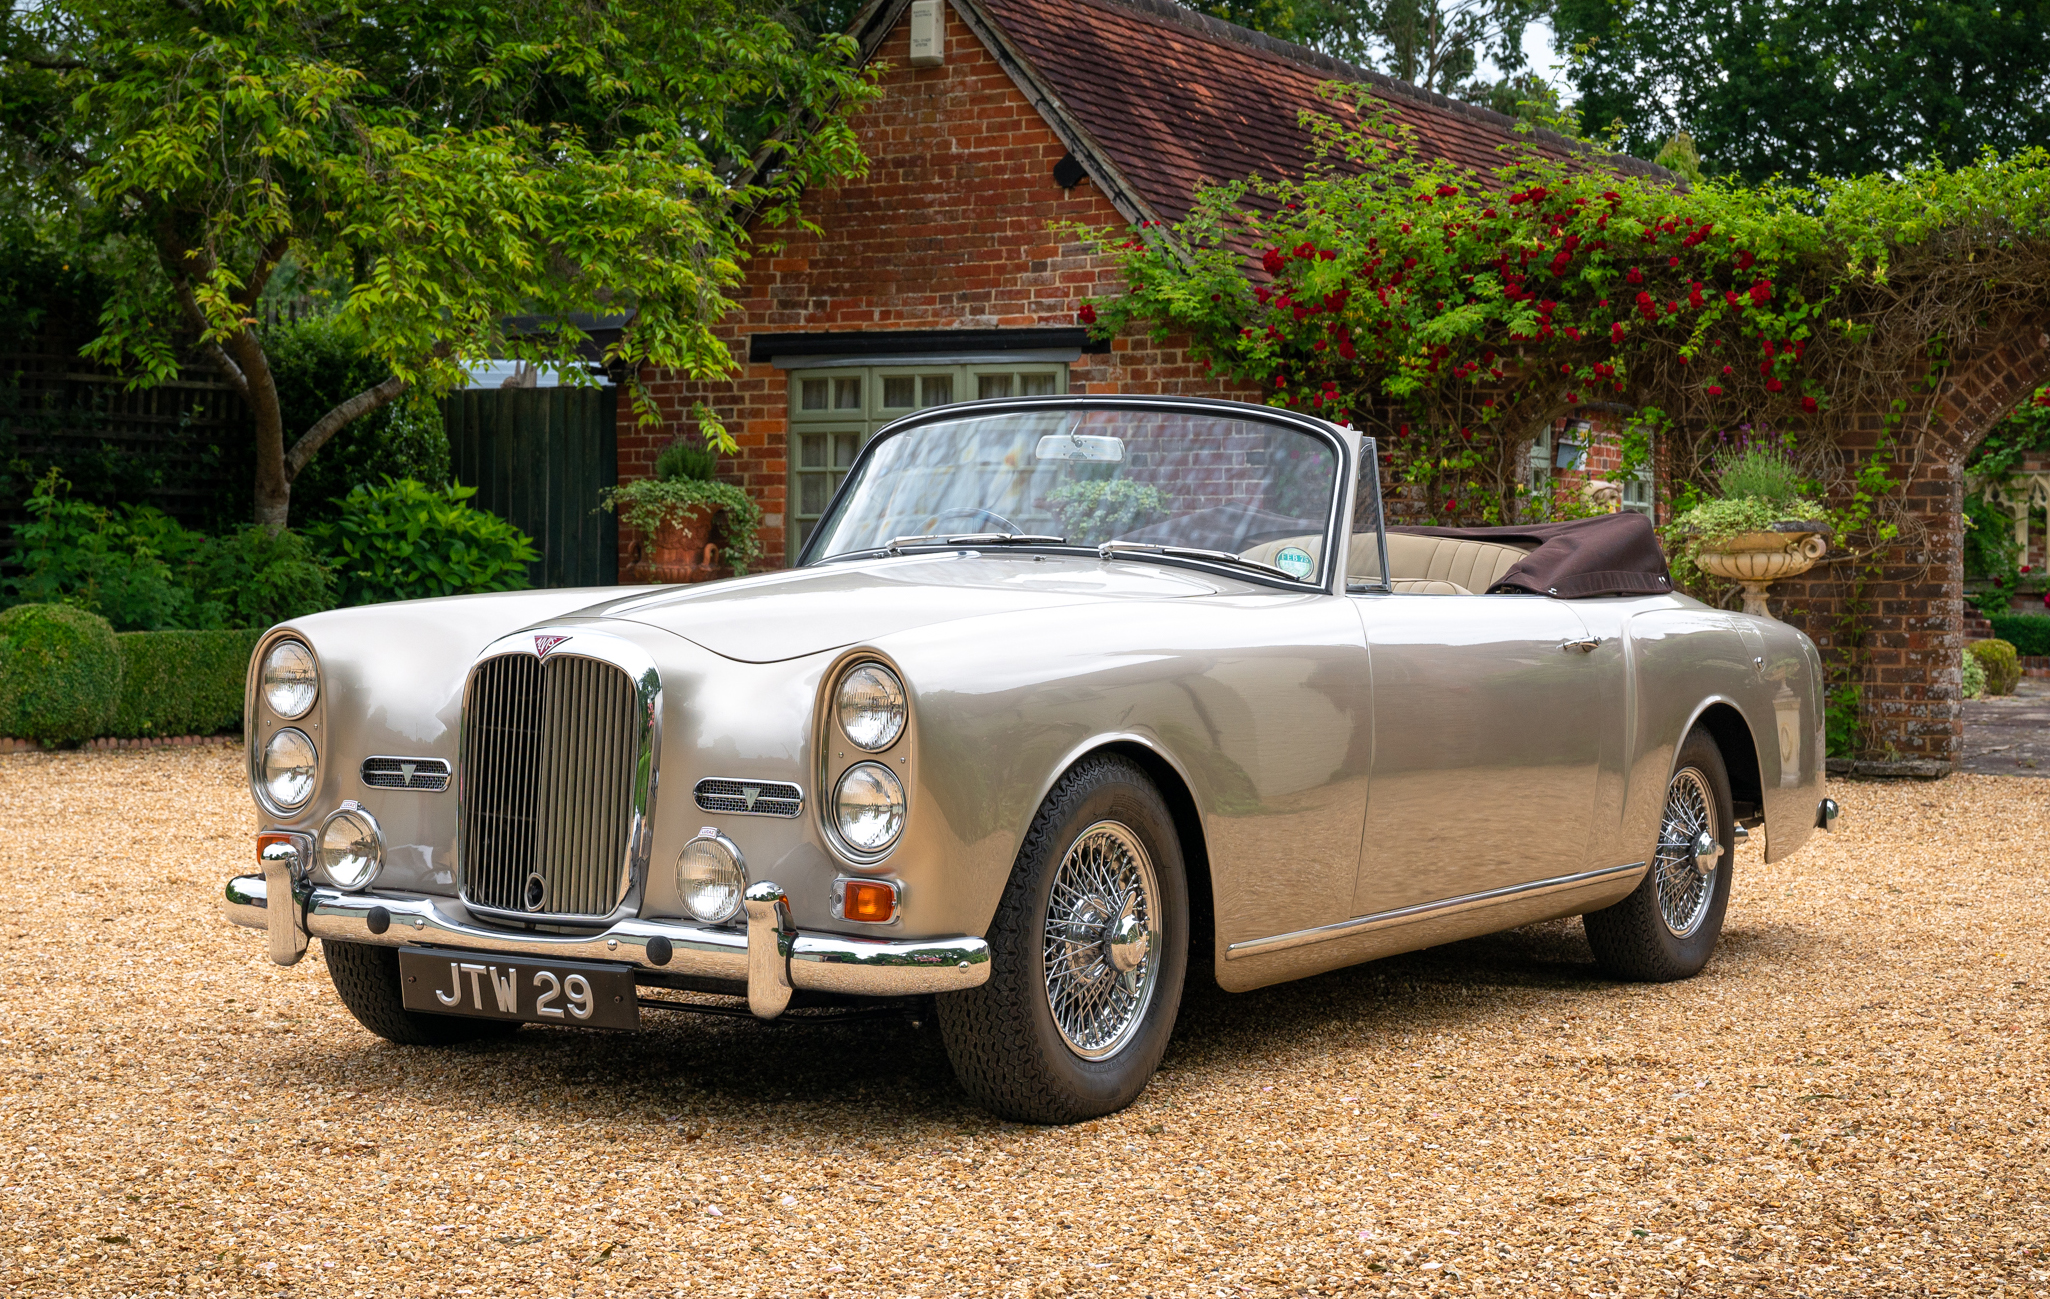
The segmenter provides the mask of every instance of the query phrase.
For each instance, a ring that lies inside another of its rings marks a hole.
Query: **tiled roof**
[[[1409,126],[1420,154],[1482,172],[1502,165],[1501,145],[1520,140],[1559,156],[1576,146],[1549,131],[1520,137],[1510,119],[1201,14],[1167,0],[976,0],[1036,75],[1154,212],[1171,222],[1186,216],[1199,185],[1258,176],[1301,175],[1313,155],[1312,139],[1298,116],[1304,108],[1334,111],[1316,88],[1329,81],[1364,83]],[[1658,173],[1659,169],[1633,159],[1604,157],[1604,165]]]

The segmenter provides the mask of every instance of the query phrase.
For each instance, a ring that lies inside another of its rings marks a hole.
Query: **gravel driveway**
[[[2050,1282],[2050,1149],[2046,1149],[2050,784],[1970,774],[1937,783],[1837,784],[1843,827],[1788,863],[1742,866],[1722,953],[1701,978],[1660,988],[1602,983],[1575,921],[1525,929],[1240,997],[1193,996],[1158,1082],[1125,1114],[1063,1130],[1004,1125],[965,1104],[934,1038],[904,1021],[806,1028],[671,1016],[637,1036],[527,1029],[509,1044],[438,1053],[383,1044],[340,1010],[316,954],[289,971],[266,962],[260,934],[223,927],[213,907],[222,879],[251,860],[253,815],[231,750],[0,757],[0,1293],[12,1295],[1302,1295],[1327,1293],[2041,1295]]]

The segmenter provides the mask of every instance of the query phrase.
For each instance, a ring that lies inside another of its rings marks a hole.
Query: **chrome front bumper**
[[[794,990],[873,996],[905,996],[961,990],[981,985],[990,977],[989,947],[982,939],[967,936],[891,942],[799,932],[791,923],[785,892],[773,882],[757,882],[746,891],[744,932],[668,921],[623,920],[596,936],[565,936],[513,933],[474,924],[455,899],[421,896],[404,898],[351,894],[302,882],[287,862],[265,857],[265,873],[234,877],[226,886],[222,911],[232,923],[268,931],[271,959],[286,966],[303,957],[309,938],[392,946],[416,943],[495,953],[615,962],[635,967],[745,984],[750,1008],[757,1017],[773,1018],[785,1011]]]

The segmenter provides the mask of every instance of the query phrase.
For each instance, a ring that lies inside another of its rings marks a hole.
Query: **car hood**
[[[1104,562],[1091,557],[1002,555],[965,551],[829,564],[698,586],[661,588],[629,595],[582,611],[581,616],[629,621],[660,628],[733,660],[759,663],[790,659],[875,639],[915,627],[991,614],[1084,605],[1096,602],[1171,599],[1211,595],[1238,584],[1187,570],[1131,561]]]

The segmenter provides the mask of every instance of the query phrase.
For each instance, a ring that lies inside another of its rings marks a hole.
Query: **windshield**
[[[1310,582],[1321,581],[1325,532],[1338,488],[1338,452],[1325,438],[1286,426],[1197,411],[1048,408],[942,420],[901,431],[874,446],[818,528],[809,553],[814,558],[877,550],[895,540],[997,534],[1092,547],[1111,542],[1228,552]]]

